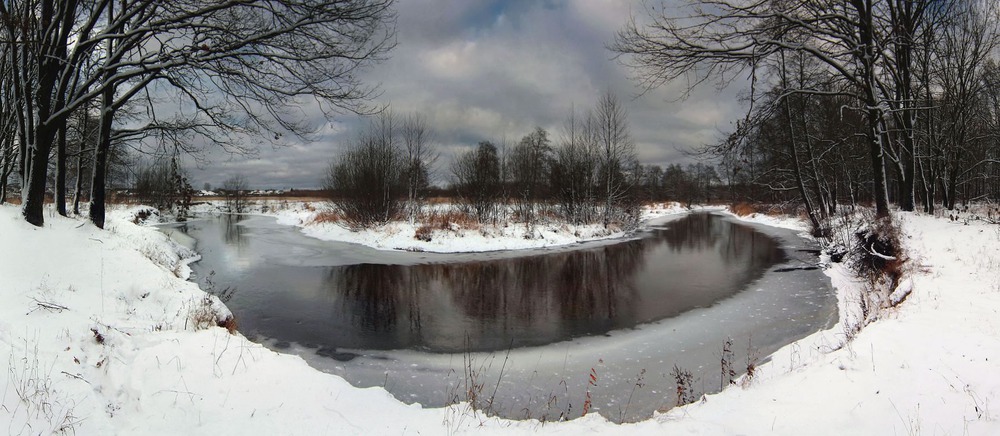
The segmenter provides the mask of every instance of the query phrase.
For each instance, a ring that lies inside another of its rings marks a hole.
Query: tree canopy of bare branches
[[[237,174],[228,178],[224,181],[221,189],[223,190],[228,211],[231,214],[240,214],[245,212],[247,208],[249,184],[245,176],[241,174]]]
[[[245,150],[239,135],[277,136],[309,133],[297,108],[306,103],[329,115],[343,111],[367,112],[366,101],[377,91],[360,81],[364,67],[383,58],[394,45],[393,0],[195,0],[173,1],[143,0],[13,0],[0,3],[0,38],[3,48],[2,67],[5,110],[15,118],[19,157],[18,174],[22,182],[23,215],[28,222],[41,226],[49,160],[55,144],[59,172],[65,167],[62,143],[68,116],[92,104],[99,118],[99,135],[92,161],[90,216],[95,224],[103,227],[107,164],[112,141],[141,132],[169,135],[180,130],[204,137],[235,151]],[[141,106],[143,116],[123,124],[118,115],[131,104]]]
[[[400,143],[398,120],[391,112],[385,111],[370,123],[367,129],[360,133],[355,141],[331,163],[324,185],[329,192],[333,203],[352,227],[364,228],[385,223],[398,217],[402,209],[400,198],[406,186],[405,170],[407,165]]]
[[[642,18],[635,18],[620,31],[609,47],[618,53],[621,62],[632,68],[635,79],[649,90],[672,81],[686,81],[686,92],[710,80],[722,85],[746,78],[752,85],[750,103],[780,105],[793,96],[813,95],[815,99],[839,98],[841,113],[850,111],[861,117],[865,125],[857,132],[864,137],[869,170],[866,175],[878,217],[888,215],[891,194],[903,210],[913,210],[920,151],[919,139],[925,102],[934,89],[927,86],[926,61],[941,54],[934,46],[943,30],[970,17],[965,9],[985,8],[995,12],[992,2],[942,2],[931,0],[704,0],[676,7],[660,3],[647,5]],[[810,136],[798,135],[793,128],[789,140],[799,149],[806,147]],[[890,193],[887,168],[891,170],[896,192]],[[744,125],[736,132],[747,135],[753,130]],[[750,115],[746,124],[768,118]],[[776,109],[764,109],[756,114],[774,114]],[[758,88],[771,89],[774,93],[759,92]]]

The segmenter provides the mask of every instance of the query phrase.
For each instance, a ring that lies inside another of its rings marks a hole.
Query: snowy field
[[[0,394],[0,434],[21,434],[229,434],[676,434],[1000,434],[1000,231],[1000,226],[910,214],[899,214],[911,260],[913,294],[847,342],[845,333],[856,316],[859,285],[843,265],[833,264],[827,271],[838,289],[841,323],[780,350],[759,367],[753,380],[639,423],[615,425],[595,414],[567,422],[508,421],[482,416],[462,404],[432,410],[402,404],[380,388],[356,389],[339,377],[315,371],[298,357],[276,353],[215,325],[228,316],[228,310],[185,279],[193,254],[154,229],[132,223],[133,210],[112,211],[107,232],[79,220],[47,215],[44,229],[24,223],[16,206],[0,206],[0,230],[5,246],[0,253],[0,367],[4,381]],[[801,222],[754,216],[749,220],[804,229]],[[648,218],[680,213],[666,208]]]

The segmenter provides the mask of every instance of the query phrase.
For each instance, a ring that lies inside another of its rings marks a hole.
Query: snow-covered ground
[[[214,324],[228,315],[227,309],[186,280],[185,258],[193,255],[154,229],[131,223],[132,210],[112,211],[106,232],[79,220],[47,215],[44,229],[23,223],[15,206],[0,206],[0,358],[0,434],[46,434],[57,430],[78,434],[510,434],[845,434],[1000,434],[1000,280],[1000,226],[907,214],[899,215],[914,268],[911,297],[847,342],[844,333],[855,311],[859,285],[844,266],[836,263],[827,270],[838,289],[842,320],[834,327],[779,350],[758,368],[753,381],[635,424],[614,425],[595,414],[567,422],[508,421],[481,416],[461,404],[437,410],[402,404],[380,388],[356,389],[337,376],[317,372],[295,356],[278,354]],[[805,227],[801,223],[784,220],[779,224]],[[753,221],[772,221],[759,215]]]

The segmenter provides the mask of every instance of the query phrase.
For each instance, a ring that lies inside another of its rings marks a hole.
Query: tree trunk
[[[106,184],[106,172],[108,155],[111,144],[111,131],[114,112],[113,106],[115,90],[115,86],[108,86],[102,94],[102,105],[99,129],[99,137],[95,149],[91,187],[89,215],[92,222],[99,228],[104,228],[105,220]]]
[[[82,169],[83,171],[82,162],[83,151],[82,149],[78,151],[76,161],[76,177],[73,198],[73,213],[78,216],[80,214],[79,207],[82,191],[83,177]]]
[[[67,164],[66,149],[66,121],[65,118],[58,123],[56,159],[55,195],[54,199],[57,211],[60,215],[67,216],[66,203],[66,168]]]
[[[914,123],[909,114],[903,114],[903,120],[911,120],[908,122],[904,122],[903,143],[900,158],[902,161],[902,176],[900,182],[900,196],[899,201],[900,209],[904,211],[913,211],[915,207],[915,155],[914,151],[915,145],[915,141],[913,135]]]
[[[788,121],[789,138],[788,143],[789,152],[792,158],[796,185],[809,218],[814,230],[813,234],[818,234],[821,228],[821,223],[817,217],[803,180],[801,163],[800,163],[795,145],[795,140],[794,129],[790,106],[790,102],[787,98],[784,105]]]
[[[947,202],[945,206],[948,210],[954,210],[957,200],[958,189],[957,191],[958,174],[959,172],[957,168],[953,168],[949,173],[948,180],[948,185],[947,190],[948,194],[947,198]]]
[[[36,226],[42,226],[44,222],[43,209],[47,179],[48,159],[54,134],[52,127],[48,125],[41,125],[36,128],[36,142],[33,147],[27,147],[31,158],[27,161],[26,174],[27,179],[23,181],[22,190],[22,215],[26,221]]]
[[[869,139],[869,153],[872,165],[873,177],[873,193],[876,209],[876,218],[881,218],[888,217],[890,214],[884,156],[882,143],[885,138],[879,132],[880,115],[878,109],[869,109],[869,130],[871,131]]]
[[[879,106],[878,92],[878,85],[875,75],[876,68],[875,64],[878,51],[874,38],[875,30],[875,22],[873,16],[873,3],[869,1],[851,0],[852,4],[858,14],[858,29],[860,46],[858,59],[861,63],[862,74],[860,78],[863,97],[862,101],[866,108],[867,134],[869,145],[869,157],[871,161],[873,173],[873,193],[876,210],[876,219],[890,216],[884,150],[888,146],[882,111]]]
[[[12,150],[8,150],[2,161],[2,165],[0,165],[0,204],[4,204],[6,201],[6,196],[8,181],[11,172],[14,167],[14,161],[15,157]]]

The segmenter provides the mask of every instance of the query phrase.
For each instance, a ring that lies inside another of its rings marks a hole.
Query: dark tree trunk
[[[954,210],[956,205],[958,192],[957,188],[958,182],[958,172],[959,172],[957,168],[953,168],[949,173],[948,179],[947,196],[947,201],[945,205],[946,209],[950,210]]]
[[[91,187],[89,214],[91,220],[95,226],[103,229],[105,224],[106,190],[106,180],[108,156],[111,143],[111,131],[114,112],[113,106],[115,90],[114,86],[108,86],[102,94],[102,107],[100,119],[99,136],[95,149]]]
[[[80,215],[79,206],[82,192],[83,178],[83,173],[82,160],[83,152],[82,148],[78,152],[76,158],[76,177],[73,198],[73,211],[74,215]]]
[[[4,204],[6,201],[6,195],[9,177],[14,167],[14,161],[15,157],[12,151],[8,150],[9,154],[5,156],[0,167],[0,204]]]
[[[873,193],[876,210],[876,218],[888,217],[890,213],[884,155],[882,144],[885,138],[880,132],[881,115],[879,110],[873,108],[868,110],[869,134],[869,156],[871,161],[873,174]]]
[[[66,149],[66,120],[64,119],[58,123],[56,159],[55,195],[54,199],[58,213],[63,216],[67,216],[66,203],[66,168],[67,164]]]
[[[861,80],[863,100],[866,110],[867,131],[869,152],[873,173],[873,193],[876,210],[876,218],[888,217],[890,213],[885,165],[884,151],[888,146],[886,132],[877,94],[878,85],[875,76],[875,61],[878,51],[874,38],[875,22],[872,13],[872,2],[859,0],[850,0],[858,16],[858,32],[861,54],[858,58],[861,62],[862,71]]]
[[[42,226],[44,222],[43,209],[47,178],[48,159],[54,134],[52,127],[48,125],[41,125],[36,128],[36,142],[33,147],[28,147],[30,155],[26,167],[27,178],[22,185],[22,215],[26,221],[36,226]]]

